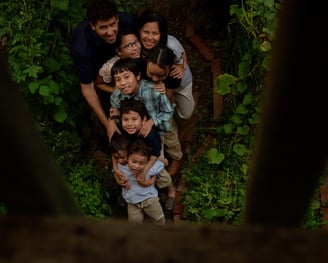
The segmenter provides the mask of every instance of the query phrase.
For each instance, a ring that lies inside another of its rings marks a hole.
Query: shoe
[[[172,197],[168,196],[165,203],[165,208],[168,210],[173,210],[175,199],[175,197]]]
[[[172,160],[168,167],[167,166],[167,171],[171,177],[175,176],[179,171],[180,168],[184,161],[184,158],[179,159],[181,160]]]

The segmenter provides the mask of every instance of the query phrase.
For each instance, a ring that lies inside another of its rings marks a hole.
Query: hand
[[[151,130],[154,123],[155,122],[151,119],[150,119],[146,121],[141,128],[139,132],[139,135],[143,136],[144,138],[147,137]]]
[[[116,131],[119,134],[121,134],[121,132],[118,128],[116,124],[115,120],[108,120],[107,130],[107,134],[108,136],[110,142],[111,140],[113,135]]]
[[[166,88],[164,83],[162,82],[158,82],[160,83],[154,83],[153,88],[159,92],[159,93],[164,94],[166,93]]]
[[[111,117],[118,116],[119,118],[120,114],[120,113],[118,109],[111,107],[109,112],[109,116]]]
[[[183,64],[175,64],[171,69],[170,76],[172,76],[174,78],[179,78],[181,79],[183,77],[184,71],[185,70]]]

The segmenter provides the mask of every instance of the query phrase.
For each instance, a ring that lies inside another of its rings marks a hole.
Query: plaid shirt
[[[153,88],[153,83],[147,80],[141,79],[139,82],[139,88],[137,92],[133,94],[123,94],[117,87],[111,95],[110,100],[111,106],[119,110],[121,101],[127,98],[134,97],[138,99],[143,102],[147,110],[148,114],[154,121],[154,125],[158,130],[159,134],[164,134],[170,130],[170,126],[169,121],[173,114],[173,110],[170,102],[166,95],[160,93]]]

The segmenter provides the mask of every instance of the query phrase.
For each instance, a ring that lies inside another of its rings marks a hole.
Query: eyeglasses
[[[119,48],[124,49],[130,50],[134,47],[136,46],[140,46],[140,41],[138,40],[135,41],[131,43],[129,43],[126,45]]]

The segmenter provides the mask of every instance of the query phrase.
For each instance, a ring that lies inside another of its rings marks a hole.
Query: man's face
[[[98,36],[102,38],[106,43],[111,44],[115,43],[119,29],[118,18],[119,17],[115,16],[108,20],[98,20],[96,24],[92,24],[90,23],[92,29],[96,32]]]

